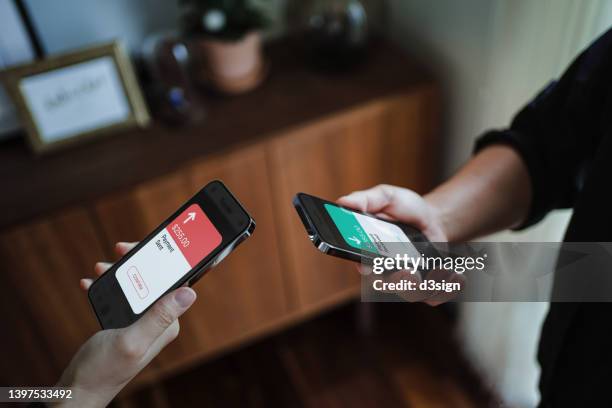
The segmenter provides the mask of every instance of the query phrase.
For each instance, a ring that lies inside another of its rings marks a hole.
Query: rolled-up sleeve
[[[505,129],[488,131],[476,141],[475,153],[492,144],[505,144],[515,149],[523,159],[531,179],[532,191],[532,199],[528,219],[516,229],[526,228],[541,220],[552,209],[572,207],[581,188],[584,174],[593,155],[602,133],[602,124],[611,122],[605,115],[612,83],[610,43],[612,36],[609,30],[576,59],[558,81],[552,81],[514,117],[509,128]]]

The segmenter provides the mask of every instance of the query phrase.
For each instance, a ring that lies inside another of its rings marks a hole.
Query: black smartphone
[[[254,231],[255,221],[221,181],[212,181],[203,188],[169,217],[135,247],[92,283],[88,293],[89,300],[100,324],[104,329],[125,327],[136,321],[160,298],[167,293],[183,285],[192,285],[209,269],[220,262]]]
[[[362,263],[371,264],[373,259],[377,257],[392,257],[405,254],[412,257],[419,257],[426,252],[430,256],[436,252],[429,240],[417,229],[405,224],[382,219],[373,215],[342,206],[336,203],[303,193],[299,193],[293,198],[293,203],[311,241],[321,252],[334,256]]]

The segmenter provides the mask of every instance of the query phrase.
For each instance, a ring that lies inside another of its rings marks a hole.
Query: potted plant
[[[249,0],[179,0],[184,9],[183,18],[183,28],[186,35],[193,38],[199,62],[198,75],[200,79],[212,84],[218,89],[227,93],[238,93],[250,90],[259,84],[265,75],[266,67],[262,56],[261,45],[261,30],[268,26],[269,20],[262,7]]]

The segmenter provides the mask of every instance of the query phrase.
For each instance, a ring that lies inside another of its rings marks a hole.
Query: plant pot
[[[251,90],[261,83],[265,76],[266,68],[262,55],[261,43],[261,36],[259,32],[251,32],[238,41],[217,40],[208,38],[199,40],[197,46],[200,52],[199,76],[202,81],[225,93],[234,94],[242,93]]]

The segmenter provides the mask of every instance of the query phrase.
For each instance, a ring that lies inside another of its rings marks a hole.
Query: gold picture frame
[[[129,57],[121,44],[116,41],[91,48],[52,57],[16,67],[0,72],[0,77],[16,107],[31,146],[36,153],[44,153],[119,130],[135,127],[144,127],[150,122],[150,116]]]

